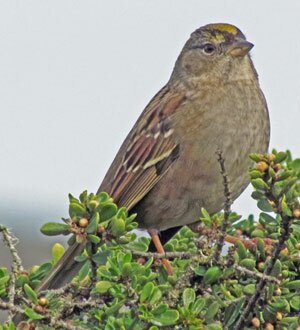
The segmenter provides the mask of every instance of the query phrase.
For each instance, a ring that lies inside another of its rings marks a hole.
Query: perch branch
[[[231,207],[232,203],[230,190],[229,188],[229,184],[228,177],[226,172],[225,163],[225,159],[223,158],[223,154],[221,150],[217,150],[218,161],[220,165],[220,172],[223,178],[224,194],[225,199],[224,208],[224,217],[222,225],[220,231],[219,237],[216,244],[216,248],[213,259],[216,261],[219,260],[221,252],[222,251],[226,236],[227,229],[229,222],[229,216],[231,212]]]

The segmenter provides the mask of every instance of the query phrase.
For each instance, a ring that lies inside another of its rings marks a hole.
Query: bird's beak
[[[247,41],[243,40],[244,41],[237,41],[230,45],[226,53],[234,57],[244,57],[253,47],[255,45]]]

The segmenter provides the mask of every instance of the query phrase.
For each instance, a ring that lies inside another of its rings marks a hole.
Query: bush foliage
[[[197,230],[193,231],[187,227],[183,227],[165,246],[166,255],[149,252],[150,238],[138,236],[131,231],[137,227],[134,214],[129,215],[124,208],[118,208],[109,195],[104,192],[96,195],[83,192],[78,199],[69,194],[69,218],[59,223],[47,223],[40,229],[45,235],[72,234],[67,244],[86,243],[85,252],[76,259],[83,267],[71,283],[61,289],[36,293],[35,288],[62,256],[64,249],[60,244],[54,244],[52,251],[52,260],[24,271],[15,247],[13,235],[2,225],[0,230],[13,258],[12,271],[0,267],[0,309],[8,311],[8,321],[0,326],[4,330],[16,329],[11,317],[16,313],[24,315],[24,321],[18,325],[18,329],[147,329],[154,330],[161,329],[218,330],[225,329],[300,329],[300,208],[299,204],[300,188],[300,159],[292,160],[290,152],[277,152],[273,150],[272,154],[266,155],[251,154],[251,158],[257,164],[250,170],[251,182],[254,188],[252,196],[261,212],[256,220],[252,215],[245,219],[230,210],[230,189],[221,155],[219,160],[224,181],[224,211],[211,216],[202,208]],[[166,256],[170,259],[175,274],[169,277],[161,261]]]

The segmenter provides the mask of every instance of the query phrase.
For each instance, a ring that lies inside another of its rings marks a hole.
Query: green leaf
[[[89,274],[90,269],[91,265],[89,260],[87,260],[80,270],[78,274],[78,280],[81,281]]]
[[[147,237],[139,237],[138,239],[131,242],[127,245],[127,248],[133,251],[142,252],[147,252],[149,247],[150,239]]]
[[[99,210],[101,222],[102,222],[106,221],[110,219],[114,216],[116,215],[118,209],[116,205],[117,204],[112,203],[108,203],[104,205],[100,204],[100,205],[101,206],[96,209]]]
[[[250,173],[250,177],[251,179],[262,178],[264,175],[264,173],[260,171],[256,170],[251,170]]]
[[[291,290],[296,290],[300,289],[300,280],[296,280],[292,281],[289,282],[285,283],[284,282],[284,287],[285,287]]]
[[[285,152],[280,152],[276,154],[274,161],[275,164],[280,163],[286,159],[287,157],[287,153]]]
[[[198,298],[192,306],[191,309],[193,313],[193,314],[197,316],[202,310],[205,306],[206,305],[206,301],[205,298]]]
[[[44,316],[37,313],[32,309],[30,308],[26,308],[24,313],[26,314],[24,315],[27,315],[29,319],[34,320],[39,320],[44,318]]]
[[[177,310],[175,310],[169,309],[162,314],[158,316],[156,316],[154,320],[151,320],[154,324],[164,326],[168,326],[176,324],[176,323],[179,318],[179,314]]]
[[[300,172],[300,159],[298,159],[300,158],[296,159],[290,163],[291,168],[297,172]]]
[[[250,270],[253,270],[255,268],[256,262],[255,260],[248,258],[246,258],[242,260],[241,259],[240,264],[241,266],[246,268]]]
[[[90,241],[92,243],[96,244],[100,243],[101,240],[100,237],[99,237],[95,235],[88,235],[87,237],[88,241]]]
[[[204,275],[203,280],[205,284],[212,284],[216,282],[221,277],[222,273],[222,272],[219,267],[215,266],[210,268],[209,268]]]
[[[256,162],[258,162],[262,160],[263,159],[262,155],[255,153],[251,153],[249,156],[250,159]]]
[[[218,312],[220,308],[220,307],[219,303],[215,301],[211,304],[209,306],[206,312],[204,317],[206,322],[206,323],[210,323],[214,318]]]
[[[202,221],[207,225],[211,224],[212,220],[210,215],[209,214],[206,210],[206,209],[202,207],[201,209],[202,217],[200,218],[201,220]]]
[[[74,201],[70,203],[69,208],[69,214],[71,218],[78,217],[82,217],[86,215],[87,214],[87,210],[86,209],[81,203],[75,202]]]
[[[193,302],[194,304],[195,298],[196,300],[196,295],[194,289],[190,288],[186,288],[183,292],[182,298],[183,300],[183,304],[187,309]]]
[[[285,317],[280,321],[280,325],[284,325],[288,327],[288,329],[293,329],[291,330],[297,329],[297,327],[299,324],[299,317],[295,316],[293,317]],[[287,328],[282,328],[285,329]]]
[[[239,256],[240,260],[244,259],[246,258],[248,254],[247,250],[245,246],[242,242],[239,241],[236,243],[237,247],[237,252]]]
[[[30,281],[39,280],[41,279],[52,269],[53,265],[53,264],[49,262],[45,262],[47,263],[42,264],[38,269],[29,275]]]
[[[119,218],[113,218],[111,222],[111,232],[115,237],[119,237],[123,235],[125,232],[125,221],[123,219]]]
[[[217,323],[212,323],[210,324],[206,326],[205,325],[205,330],[221,330],[223,329],[221,324]]]
[[[237,302],[230,304],[229,307],[226,308],[224,318],[224,325],[228,328],[226,329],[230,329],[232,325],[233,325],[240,313],[242,308],[243,308],[246,298],[244,297]]]
[[[110,256],[111,252],[110,250],[104,250],[97,253],[98,254],[93,255],[92,259],[94,259],[92,260],[98,264],[96,265],[105,265],[109,256]]]
[[[93,289],[93,293],[98,293],[100,294],[105,293],[112,287],[113,283],[109,281],[100,281],[98,282],[97,282],[94,291]]]
[[[24,290],[26,295],[30,300],[36,304],[38,303],[38,300],[36,292],[27,284],[24,285]]]
[[[143,302],[147,300],[152,294],[154,289],[154,285],[153,282],[149,282],[143,287],[140,297],[140,301]]]
[[[277,277],[281,274],[282,270],[282,265],[280,260],[278,259],[277,259],[272,270],[271,275],[272,276]]]
[[[162,294],[161,290],[157,287],[155,287],[151,295],[149,302],[152,306],[153,305],[160,301],[161,297],[162,299]]]
[[[168,305],[166,304],[161,304],[159,305],[152,310],[152,314],[155,315],[159,315],[165,313],[168,309]]]
[[[294,310],[299,311],[300,311],[300,296],[295,296],[293,297],[292,297],[290,301],[289,300],[290,305]]]
[[[265,196],[263,192],[255,190],[255,192],[254,190],[251,194],[251,197],[256,200],[260,200],[261,199],[265,197],[263,196]]]
[[[273,208],[271,204],[269,203],[267,199],[260,199],[257,204],[258,208],[263,211],[266,212],[272,212],[273,210]]]
[[[292,213],[288,206],[286,202],[286,198],[284,195],[283,197],[280,204],[281,204],[281,209],[284,215],[291,216],[292,216]]]
[[[204,266],[197,266],[194,270],[195,274],[199,276],[204,276],[204,275],[206,272],[206,267]]]
[[[104,203],[111,199],[109,195],[105,192],[102,192],[98,193],[95,197],[100,203]]]
[[[265,191],[269,189],[268,185],[266,184],[264,180],[260,178],[255,178],[257,179],[253,179],[252,178],[251,183],[255,189],[261,190]]]
[[[95,234],[97,231],[100,218],[99,214],[100,213],[96,212],[95,213],[93,216],[90,220],[88,226],[87,226],[85,231],[89,234]]]
[[[257,247],[261,257],[261,259],[265,259],[265,244],[263,239],[261,238],[257,238]]]
[[[263,224],[276,225],[278,224],[278,221],[273,217],[266,213],[262,212],[259,217],[260,217],[260,221],[261,219]]]
[[[79,262],[83,262],[86,261],[88,257],[85,255],[84,254],[74,257],[74,259],[75,261],[81,263]]]
[[[2,276],[4,277],[0,277],[0,286],[4,285],[5,284],[9,281],[10,277],[8,276]]]
[[[85,190],[80,194],[79,199],[81,202],[81,203],[85,203],[87,200],[87,194],[88,196],[87,190]]]
[[[73,195],[69,193],[68,196],[70,204],[72,202],[80,203],[79,202],[79,200],[73,196]]]
[[[275,301],[270,304],[270,306],[276,311],[278,311],[288,313],[290,312],[290,306],[287,300],[283,298],[279,297],[274,297],[273,300]]]
[[[65,249],[64,248],[61,244],[57,243],[55,243],[52,248],[52,264],[55,265],[57,263],[64,253]]]
[[[255,284],[251,283],[252,284],[249,284],[245,286],[244,285],[243,291],[246,295],[250,295],[254,294],[255,290],[255,286],[256,288]]]
[[[50,222],[43,225],[40,230],[43,234],[49,236],[53,236],[62,234],[65,235],[70,233],[70,229],[71,229],[70,225],[52,222]]]
[[[74,245],[72,244],[76,243],[76,235],[73,234],[68,240],[67,243],[69,246]]]
[[[255,237],[264,238],[265,236],[265,234],[263,230],[257,228],[255,229],[251,232],[251,237]]]

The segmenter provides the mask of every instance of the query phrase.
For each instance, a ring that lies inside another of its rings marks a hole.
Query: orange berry
[[[252,324],[255,328],[259,328],[260,326],[260,321],[257,317],[253,317],[255,318],[252,318],[251,322]]]
[[[287,255],[289,254],[289,250],[286,246],[285,248],[281,250],[281,253]]]
[[[273,324],[269,323],[267,323],[265,327],[266,330],[274,330],[274,328]]]
[[[46,306],[48,303],[47,299],[44,297],[40,297],[38,301],[39,305],[44,306]]]
[[[82,228],[86,228],[87,227],[89,223],[88,219],[84,218],[81,218],[79,221],[79,226]]]
[[[106,230],[104,226],[100,225],[98,227],[98,232],[99,234],[103,234]]]
[[[265,266],[265,263],[263,262],[259,262],[258,265],[258,269],[261,271],[263,271]]]
[[[42,314],[46,311],[44,309],[43,306],[39,305],[35,305],[33,308],[35,312]]]
[[[283,314],[281,312],[277,312],[276,314],[276,318],[279,322],[280,321],[283,319]]]
[[[296,208],[298,209],[294,209],[293,212],[293,216],[296,218],[300,218],[300,208]]]
[[[261,161],[257,163],[256,168],[257,170],[261,172],[265,172],[268,168],[269,166],[266,162],[262,161]]]
[[[141,257],[140,256],[137,260],[137,264],[138,263],[142,265],[144,265],[146,261],[145,258]]]
[[[278,296],[280,296],[282,292],[280,288],[278,288],[275,290],[275,294]]]
[[[276,156],[275,155],[271,153],[271,154],[268,155],[268,159],[269,161],[273,161],[274,160]]]

